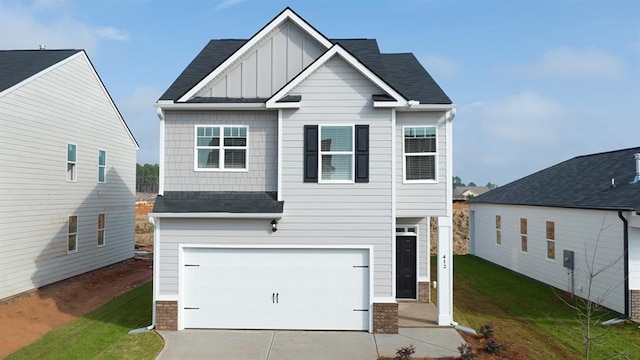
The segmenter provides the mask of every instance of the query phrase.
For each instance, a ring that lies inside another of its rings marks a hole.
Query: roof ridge
[[[605,151],[596,153],[588,154],[576,156],[573,158],[572,159],[582,158],[586,157],[595,156],[613,153],[622,152],[628,151],[634,149],[638,149],[640,152],[640,146],[635,146],[637,147],[631,147],[623,149],[613,150],[609,151]]]

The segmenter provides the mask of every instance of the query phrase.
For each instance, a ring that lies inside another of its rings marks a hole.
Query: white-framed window
[[[396,228],[396,233],[406,233],[417,234],[417,227],[415,226],[410,226],[398,225]]]
[[[77,252],[78,232],[78,219],[77,215],[72,215],[68,217],[68,234],[67,249],[67,253],[73,253]]]
[[[97,216],[97,246],[104,246],[105,242],[105,237],[106,219],[106,215],[103,213],[99,213]]]
[[[354,125],[320,125],[319,147],[320,151],[319,171],[320,175],[319,182],[335,182],[350,183],[354,182]]]
[[[520,223],[521,243],[521,251],[525,253],[528,251],[528,243],[527,226],[527,219],[525,218],[520,218]]]
[[[67,181],[73,182],[77,181],[77,146],[71,143],[67,143],[67,175],[66,177]]]
[[[247,162],[248,156],[248,126],[202,126],[198,125],[196,129],[194,165],[195,170],[200,171],[213,171],[217,170],[238,171],[246,171],[248,168]]]
[[[106,181],[106,151],[102,150],[98,150],[98,168],[97,179],[98,183],[105,183]]]
[[[403,128],[403,154],[404,182],[435,182],[437,179],[437,129],[435,126],[419,126],[411,127],[407,126]]]
[[[552,221],[546,221],[546,230],[547,252],[547,259],[552,260],[556,259],[555,258],[555,223]]]
[[[495,216],[496,236],[496,243],[497,245],[501,245],[502,244],[501,229],[502,231],[501,224],[501,215],[497,215]]]

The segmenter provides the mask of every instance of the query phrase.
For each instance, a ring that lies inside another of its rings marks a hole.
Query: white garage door
[[[273,329],[345,330],[369,330],[369,261],[368,250],[354,249],[252,249],[220,248],[184,248],[182,278],[184,291],[181,310],[183,328]]]

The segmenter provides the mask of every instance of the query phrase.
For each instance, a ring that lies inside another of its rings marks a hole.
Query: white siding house
[[[470,247],[474,255],[580,297],[588,297],[590,274],[601,271],[591,282],[591,300],[628,317],[640,320],[640,224],[638,212],[640,207],[640,148],[632,148],[603,153],[580,156],[535,173],[470,200]],[[573,268],[565,260],[565,256],[573,258]]]
[[[4,298],[130,258],[133,254],[135,164],[137,144],[84,51],[80,50],[42,50],[38,51],[0,51],[0,299]]]
[[[428,302],[430,284],[428,218],[439,218],[439,256],[451,258],[451,126],[456,107],[411,54],[381,54],[374,39],[329,40],[287,7],[249,40],[211,40],[157,102],[161,130],[160,188],[151,220],[155,225],[154,308],[157,329],[211,328],[302,329],[357,330],[384,333],[397,333],[398,299]],[[452,324],[451,265],[439,271],[439,324]]]

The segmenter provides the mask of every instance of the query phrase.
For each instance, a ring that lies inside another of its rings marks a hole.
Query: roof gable
[[[0,50],[0,96],[8,92],[13,88],[23,82],[28,80],[59,63],[75,54],[83,50]]]
[[[484,203],[557,207],[596,209],[627,210],[640,210],[640,182],[631,183],[636,173],[636,166],[633,155],[640,152],[640,147],[632,148],[575,157],[490,191],[471,200],[472,203]]]

